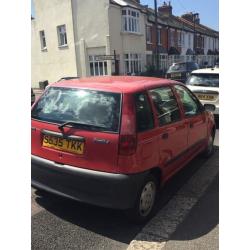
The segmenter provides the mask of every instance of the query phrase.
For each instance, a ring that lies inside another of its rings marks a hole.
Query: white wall
[[[32,87],[38,87],[39,81],[44,80],[51,82],[57,81],[60,78],[66,76],[77,76],[76,64],[75,47],[73,31],[71,0],[34,0],[34,6],[36,15],[34,20],[31,21],[32,29],[32,67],[31,71],[32,77]],[[58,45],[57,26],[65,24],[67,33],[68,47],[64,48],[59,48]],[[44,30],[46,39],[47,51],[41,51],[40,37],[39,32],[40,30]]]
[[[127,33],[122,31],[122,17],[121,8],[118,6],[110,5],[109,12],[109,20],[110,42],[110,49],[112,53],[116,49],[116,53],[120,55],[120,74],[124,74],[124,68],[125,70],[124,61],[124,54],[129,53],[137,53],[142,55],[142,70],[145,71],[146,57],[146,28],[145,24],[146,22],[146,16],[140,12],[140,34]]]
[[[108,16],[109,0],[100,0],[96,1],[90,0],[72,0],[73,17],[74,27],[74,31],[76,44],[77,64],[78,76],[90,76],[89,68],[89,64],[88,55],[100,55],[109,54],[109,42],[108,38],[109,34],[108,20]]]

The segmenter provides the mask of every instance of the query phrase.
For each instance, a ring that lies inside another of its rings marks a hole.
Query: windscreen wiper
[[[58,126],[59,129],[62,130],[64,126],[71,125],[81,126],[86,127],[93,128],[102,129],[106,129],[106,127],[105,126],[101,126],[93,124],[83,123],[71,121],[68,121]]]

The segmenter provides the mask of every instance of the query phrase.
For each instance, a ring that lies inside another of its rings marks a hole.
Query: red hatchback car
[[[205,109],[193,93],[182,84],[171,80],[145,77],[114,77],[94,77],[60,82],[50,85],[32,108],[32,154],[31,158],[32,174],[32,186],[37,188],[80,201],[100,206],[125,210],[135,220],[141,222],[147,220],[152,213],[157,192],[162,187],[166,181],[201,152],[208,157],[213,151],[213,143],[216,129],[213,114]]]

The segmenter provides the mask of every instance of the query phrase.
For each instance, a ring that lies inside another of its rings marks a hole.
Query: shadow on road
[[[219,223],[219,175],[217,175],[212,182],[208,188],[205,193],[191,210],[189,214],[184,221],[180,224],[175,232],[171,237],[171,240],[180,241],[184,241],[191,240],[199,238],[204,235],[205,235],[215,228]]]
[[[86,230],[89,230],[95,233],[123,243],[129,244],[141,230],[144,225],[134,225],[129,222],[121,211],[97,207],[84,204],[66,199],[44,192],[36,191],[36,202],[48,211],[61,219],[74,224]],[[166,205],[173,196],[194,174],[207,160],[200,157],[197,157],[167,183],[161,193],[157,206],[156,211],[159,211],[162,207]],[[212,221],[203,221],[204,227],[198,227],[197,230],[200,228],[202,230],[193,233],[190,237],[199,237],[209,232],[212,228],[218,224],[217,213],[218,202],[213,206],[215,210],[210,210],[211,214],[215,213],[216,215]],[[215,155],[218,154],[218,147],[216,147]],[[202,215],[201,211],[201,218],[207,216],[207,214]],[[37,216],[36,214],[33,218]]]

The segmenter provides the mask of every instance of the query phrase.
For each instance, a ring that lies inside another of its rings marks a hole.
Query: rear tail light
[[[122,135],[120,136],[119,147],[119,154],[122,155],[126,155],[126,156],[134,154],[136,152],[137,144],[137,139],[135,135]]]

